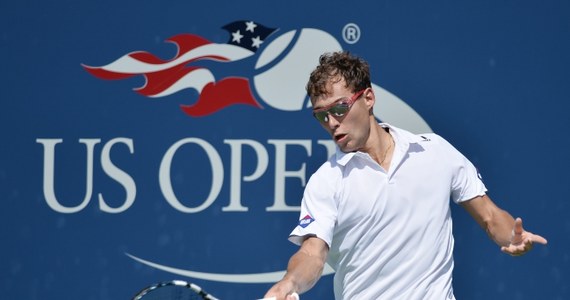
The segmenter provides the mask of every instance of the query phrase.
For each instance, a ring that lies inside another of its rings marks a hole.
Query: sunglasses
[[[329,114],[335,117],[343,117],[350,109],[355,102],[355,101],[359,99],[366,89],[364,89],[354,94],[351,98],[344,97],[340,99],[329,105],[322,108],[314,109],[313,112],[313,116],[320,122],[325,123],[329,121]]]

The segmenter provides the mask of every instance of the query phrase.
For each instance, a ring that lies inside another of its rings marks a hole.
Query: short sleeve
[[[487,190],[476,167],[467,158],[448,142],[439,136],[445,149],[447,160],[451,165],[452,171],[452,176],[451,197],[454,202],[457,203],[463,202],[485,194]]]
[[[299,246],[307,237],[317,237],[326,242],[330,248],[338,213],[337,193],[340,182],[340,167],[333,168],[330,161],[322,165],[310,178],[305,189],[302,201],[299,222],[289,236],[289,240]]]

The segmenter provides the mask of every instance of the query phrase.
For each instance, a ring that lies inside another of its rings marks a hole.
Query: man
[[[544,238],[524,230],[521,219],[514,220],[510,214],[496,206],[486,194],[486,189],[473,165],[444,139],[435,134],[416,135],[387,124],[378,124],[373,114],[373,106],[376,100],[371,84],[368,65],[365,61],[346,52],[321,55],[319,66],[311,73],[307,88],[312,103],[314,116],[335,141],[338,151],[313,174],[306,187],[301,205],[301,220],[290,236],[291,241],[300,245],[300,249],[290,258],[286,275],[267,292],[265,296],[279,299],[293,299],[292,294],[306,292],[317,282],[327,261],[335,270],[334,289],[336,299],[454,299],[452,287],[453,251],[452,225],[449,199],[463,206],[503,252],[515,256],[524,254],[532,248],[533,243],[547,244]]]

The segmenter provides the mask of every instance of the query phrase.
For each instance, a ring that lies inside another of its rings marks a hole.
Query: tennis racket
[[[180,280],[174,280],[172,281],[164,282],[155,284],[143,289],[134,296],[133,300],[220,300],[205,291],[197,285]]]
[[[219,299],[208,293],[197,285],[180,280],[174,280],[166,282],[158,283],[145,288],[136,294],[132,300],[219,300]],[[261,300],[275,300],[275,296],[270,298],[258,299]],[[299,296],[296,292],[292,295],[298,300],[299,300]]]

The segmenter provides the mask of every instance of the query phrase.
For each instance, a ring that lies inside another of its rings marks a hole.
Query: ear
[[[365,91],[363,96],[364,98],[365,103],[369,111],[372,111],[376,100],[374,92],[372,86]]]

